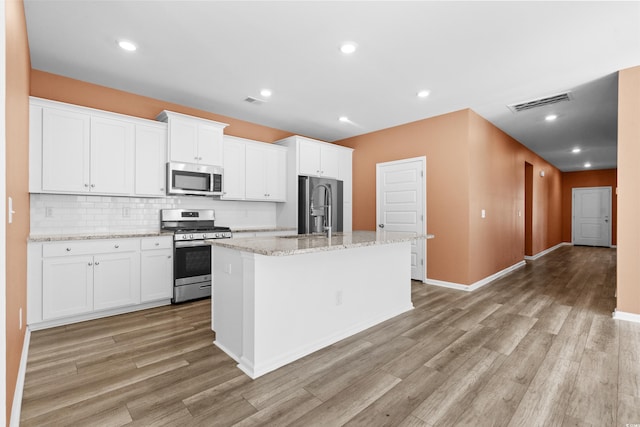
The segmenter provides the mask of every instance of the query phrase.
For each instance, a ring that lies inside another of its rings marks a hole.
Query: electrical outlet
[[[130,216],[130,208],[128,207],[123,207],[123,211],[122,214],[124,218],[129,218]]]
[[[486,212],[483,208],[481,211],[481,218],[486,218]]]
[[[45,210],[45,217],[49,217],[47,218],[53,217],[53,208],[51,207],[46,207]]]

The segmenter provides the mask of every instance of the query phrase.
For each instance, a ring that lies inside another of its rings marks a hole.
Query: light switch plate
[[[8,197],[8,204],[7,202],[8,208],[8,223],[11,224],[13,220],[13,214],[15,214],[15,212],[13,209],[13,204],[12,197]]]

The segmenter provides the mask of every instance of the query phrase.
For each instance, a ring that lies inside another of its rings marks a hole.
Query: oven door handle
[[[192,241],[178,241],[174,242],[176,248],[188,247],[203,246],[210,246],[210,244],[205,242],[204,240],[196,240]]]

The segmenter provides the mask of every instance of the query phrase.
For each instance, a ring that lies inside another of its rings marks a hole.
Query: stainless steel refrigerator
[[[331,232],[343,232],[343,182],[338,180],[332,179],[303,176],[298,176],[298,234],[323,233],[331,220]]]

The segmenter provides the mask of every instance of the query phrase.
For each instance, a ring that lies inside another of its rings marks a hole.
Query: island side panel
[[[251,298],[251,305],[244,304],[245,309],[253,306],[254,316],[251,324],[244,323],[243,333],[253,341],[251,351],[244,349],[239,367],[253,378],[257,377],[311,353],[413,308],[411,301],[411,242],[396,243],[285,256],[272,256],[254,255],[254,288],[248,288],[245,280],[245,298]],[[253,293],[252,298],[246,293]]]
[[[220,247],[213,247],[213,279],[211,304],[212,308],[212,329],[216,334],[214,344],[238,362],[242,354],[243,314],[243,283],[245,276],[243,270],[245,266],[241,252]]]

